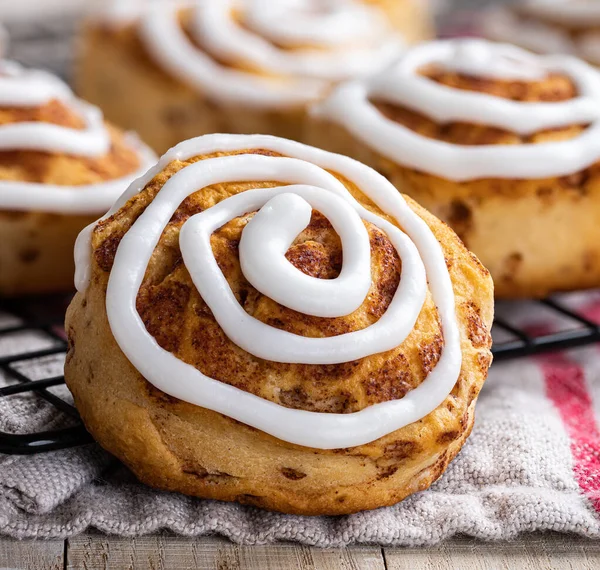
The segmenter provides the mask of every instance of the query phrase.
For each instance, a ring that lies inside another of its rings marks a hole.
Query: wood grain
[[[503,569],[520,570],[597,570],[600,566],[600,542],[577,538],[569,535],[549,534],[526,535],[517,541],[508,542],[484,543],[471,539],[454,539],[433,548],[384,549],[384,553],[387,570],[418,570],[422,569],[435,570],[498,570]]]
[[[63,570],[64,566],[64,541],[60,540],[52,541],[18,541],[0,537],[0,568],[6,568],[24,570]]]
[[[345,549],[318,549],[290,544],[280,544],[268,546],[237,546],[224,539],[209,537],[194,539],[169,536],[154,536],[131,539],[93,535],[69,538],[67,552],[67,569],[103,570],[127,568],[133,570],[181,570],[185,569],[214,570],[306,570],[385,570],[381,547],[360,547]]]
[[[269,546],[241,547],[217,537],[190,539],[166,535],[132,538],[113,537],[97,534],[87,534],[67,540],[66,561],[62,558],[65,551],[63,541],[17,541],[0,538],[0,568],[31,570],[61,570],[65,568],[73,570],[187,570],[192,569],[211,570],[471,570],[597,570],[600,566],[600,541],[593,541],[555,534],[536,534],[511,542],[485,543],[470,539],[454,539],[433,548],[384,548],[365,546],[340,549],[319,549],[290,544],[278,544]]]

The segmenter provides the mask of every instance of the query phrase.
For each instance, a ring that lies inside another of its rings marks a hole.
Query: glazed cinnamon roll
[[[25,69],[13,62],[0,61],[0,296],[67,291],[73,289],[73,271],[72,250],[77,234],[87,225],[108,209],[134,178],[147,169],[155,155],[133,135],[125,134],[105,123],[98,109],[76,98],[63,82],[49,73]]]
[[[220,0],[197,0],[193,2],[154,2],[137,11],[129,4],[118,4],[118,11],[107,10],[88,26],[82,39],[76,82],[83,96],[101,106],[110,119],[123,126],[134,129],[157,150],[163,152],[178,142],[200,134],[216,132],[269,133],[296,139],[300,138],[306,104],[321,99],[336,82],[384,68],[397,58],[404,42],[378,9],[355,0],[318,1],[312,0]]]
[[[571,54],[582,58],[595,65],[600,65],[600,4],[587,0],[526,0],[513,3],[506,7],[497,8],[487,11],[483,19],[483,29],[486,36],[493,40],[513,43],[539,53],[556,53]]]
[[[498,297],[538,297],[556,291],[600,286],[600,227],[597,220],[600,207],[600,105],[600,74],[586,63],[568,56],[539,57],[510,45],[489,43],[483,40],[452,40],[429,43],[412,49],[392,70],[368,80],[349,82],[337,88],[327,100],[314,108],[309,138],[315,144],[356,157],[384,174],[400,191],[405,192],[448,223],[491,272]]]
[[[105,218],[81,234],[76,247],[78,292],[67,313],[66,326],[70,346],[64,373],[84,422],[96,439],[150,485],[198,496],[240,502],[291,513],[340,514],[392,504],[430,485],[458,452],[472,428],[475,402],[491,361],[492,283],[488,271],[467,251],[451,229],[408,198],[403,198],[385,178],[354,160],[283,139],[260,135],[209,135],[178,144],[124,194]]]

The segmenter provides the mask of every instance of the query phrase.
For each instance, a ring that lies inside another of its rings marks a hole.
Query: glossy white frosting
[[[425,222],[415,214],[391,184],[373,170],[353,160],[287,140],[261,135],[209,135],[184,142],[170,150],[148,174],[132,184],[107,215],[116,212],[171,162],[220,151],[267,149],[285,156],[276,157],[247,154],[206,159],[187,166],[172,176],[130,228],[118,247],[108,285],[106,305],[110,328],[123,353],[148,381],[169,395],[223,414],[289,442],[322,449],[351,447],[368,443],[426,416],[443,402],[458,379],[462,361],[460,334],[456,320],[454,294],[441,246]],[[184,262],[198,290],[230,340],[254,356],[278,362],[332,364],[350,361],[398,347],[411,331],[424,303],[428,283],[440,315],[445,346],[439,362],[423,383],[401,399],[378,404],[352,414],[317,413],[286,408],[206,376],[159,346],[147,331],[136,309],[136,299],[150,258],[170,217],[187,196],[209,185],[238,180],[259,181],[281,180],[288,186],[250,190],[231,197],[190,218],[181,229],[180,244]],[[320,316],[348,314],[366,297],[370,283],[369,238],[360,219],[369,221],[386,233],[402,259],[401,281],[387,312],[376,323],[365,329],[329,338],[308,338],[275,329],[248,315],[238,303],[215,260],[209,236],[227,221],[257,209],[257,213],[243,231],[239,254],[243,272],[261,292],[286,306]],[[344,247],[344,263],[339,279],[326,286],[296,270],[283,256],[292,239],[308,224],[313,207],[324,213],[339,233]],[[76,247],[76,287],[83,292],[89,283],[93,224],[80,235]],[[369,198],[398,223],[399,228],[360,205],[331,172],[337,172],[358,186]],[[312,298],[312,294],[326,294],[330,305]],[[274,281],[282,278],[288,287],[279,287]],[[357,291],[347,290],[353,278]]]
[[[110,149],[111,141],[100,110],[76,98],[66,84],[56,77],[44,71],[28,70],[13,62],[0,61],[0,107],[26,107],[39,106],[56,99],[73,109],[85,122],[84,129],[74,129],[44,122],[19,122],[0,125],[0,151],[24,150],[66,154],[85,157],[95,157],[105,155]],[[146,171],[149,165],[155,161],[155,155],[133,135],[128,135],[127,140],[140,156],[140,166],[138,171],[121,178],[97,184],[81,186],[57,186],[19,181],[0,181],[0,208],[11,210],[34,210],[59,213],[82,214],[96,214],[107,209],[135,177]]]
[[[85,123],[85,128],[80,130],[39,122],[20,122],[0,126],[0,150],[10,150],[23,149],[50,152],[61,152],[83,156],[99,156],[107,153],[110,147],[110,138],[104,126],[102,113],[99,109],[75,98],[68,86],[57,77],[43,71],[26,69],[14,62],[3,60],[0,64],[0,107],[27,107],[43,105],[53,99],[58,99],[74,109]]]
[[[567,175],[587,167],[600,159],[600,74],[586,63],[570,56],[537,56],[513,46],[473,39],[434,41],[413,48],[392,68],[369,79],[347,82],[337,87],[325,101],[316,105],[312,110],[315,115],[340,124],[357,138],[395,162],[448,179],[460,181],[482,178],[539,178]],[[459,122],[492,126],[522,135],[529,135],[543,130],[581,124],[589,124],[588,128],[571,140],[536,144],[463,146],[427,138],[384,116],[372,103],[372,99],[384,100],[414,110],[440,123]],[[519,102],[483,93],[458,89],[440,84],[417,73],[421,67],[434,64],[447,69],[468,70],[480,77],[515,79],[542,77],[551,72],[564,73],[577,85],[578,96],[568,101],[556,102]]]
[[[546,75],[546,70],[540,66],[537,57],[522,50],[509,45],[497,46],[492,50],[487,42],[476,39],[469,39],[451,43],[449,48],[442,54],[438,54],[440,61],[433,62],[442,65],[444,69],[458,73],[475,77],[491,79],[533,81],[543,79]],[[414,65],[420,65],[416,61]]]
[[[370,249],[367,231],[358,213],[346,202],[332,193],[324,193],[316,187],[295,185],[274,190],[258,191],[229,200],[211,209],[211,218],[227,221],[236,215],[243,215],[251,207],[260,210],[245,228],[239,246],[239,252],[242,270],[247,280],[259,291],[269,291],[269,297],[281,304],[305,314],[323,317],[336,317],[348,315],[358,309],[362,305],[371,285]],[[284,257],[296,237],[310,222],[313,208],[327,216],[336,232],[340,237],[345,255],[341,274],[335,279],[315,279],[298,270]],[[193,223],[187,225],[181,237],[182,245],[189,242],[191,266],[194,267],[194,260],[207,255],[211,233],[222,224],[205,224],[209,214],[195,218]],[[218,286],[227,285],[221,279],[218,271],[211,274]],[[201,239],[205,251],[195,250],[194,244]],[[222,213],[222,218],[217,218],[218,211]],[[239,210],[234,210],[237,203]]]
[[[287,107],[302,104],[320,98],[332,83],[346,78],[364,75],[385,67],[396,59],[402,47],[402,42],[385,24],[376,10],[360,5],[354,0],[328,0],[313,14],[315,0],[283,0],[277,4],[256,0],[198,0],[191,5],[191,33],[207,51],[198,49],[182,29],[178,17],[178,2],[150,4],[140,19],[140,35],[151,57],[168,73],[212,97],[224,102],[242,102],[249,105],[269,107]],[[271,42],[276,35],[278,41],[293,44],[315,40],[316,44],[301,45],[302,49],[282,49]],[[242,64],[259,73],[222,65],[211,55],[238,65]],[[242,19],[247,16],[247,25],[257,25],[266,35],[244,26],[233,15],[235,11]],[[346,41],[358,27],[360,34],[352,42]],[[332,24],[329,42],[325,42],[326,29]],[[287,26],[277,26],[281,21],[287,21]]]
[[[272,42],[289,47],[304,45],[327,47],[336,46],[343,46],[347,44],[373,42],[380,35],[389,35],[389,30],[383,14],[355,0],[279,0],[275,3],[271,0],[248,0],[244,18],[250,27]]]

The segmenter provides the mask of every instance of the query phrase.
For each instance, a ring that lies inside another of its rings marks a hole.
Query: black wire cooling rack
[[[21,336],[41,339],[46,348],[25,350],[18,352],[9,350],[6,354],[0,353],[0,371],[7,385],[0,388],[0,398],[33,392],[65,415],[75,419],[75,425],[61,429],[53,429],[34,433],[16,434],[0,431],[0,453],[9,454],[29,454],[66,448],[91,442],[92,438],[85,429],[74,406],[48,389],[64,384],[64,376],[56,375],[33,380],[24,370],[44,357],[66,355],[67,346],[62,327],[64,311],[70,299],[64,297],[8,301],[0,301],[0,312],[6,325],[0,329],[0,342]]]
[[[34,393],[53,406],[61,413],[72,419],[74,425],[61,429],[53,429],[35,433],[19,434],[0,432],[0,454],[30,454],[61,449],[85,444],[93,441],[81,423],[76,408],[50,390],[64,384],[64,376],[56,375],[33,379],[24,372],[28,363],[32,364],[45,357],[54,356],[60,358],[66,354],[67,346],[62,326],[65,309],[69,301],[68,297],[53,297],[22,300],[0,301],[0,313],[6,326],[0,327],[0,348],[5,340],[9,340],[17,335],[32,334],[43,337],[48,346],[19,352],[0,353],[0,373],[9,384],[0,388],[0,399],[27,393]],[[537,336],[516,325],[508,318],[497,318],[494,324],[494,332],[503,339],[493,345],[494,357],[497,361],[578,347],[600,341],[600,326],[564,302],[555,300],[544,300],[535,302],[528,302],[529,310],[550,312],[565,325],[558,332]]]

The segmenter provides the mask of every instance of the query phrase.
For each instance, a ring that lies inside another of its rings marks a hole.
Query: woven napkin
[[[600,344],[560,354],[495,364],[479,399],[475,428],[465,447],[438,482],[428,490],[415,495],[392,507],[342,517],[307,517],[278,514],[246,506],[192,498],[173,493],[155,491],[137,482],[129,471],[96,445],[30,456],[0,456],[0,533],[19,538],[60,538],[79,533],[91,527],[113,534],[132,536],[166,529],[188,537],[219,533],[241,544],[262,544],[286,539],[310,545],[337,547],[353,543],[374,543],[384,545],[431,545],[458,533],[487,540],[510,539],[522,532],[550,530],[600,538]],[[72,421],[33,394],[0,398],[0,431],[19,433],[66,426]],[[514,303],[498,309],[504,316],[538,334],[565,327],[565,323],[540,311],[539,307]],[[0,342],[0,355],[45,347],[49,339],[20,335]],[[569,297],[566,301],[583,312],[589,318],[600,322],[600,292]],[[62,356],[40,359],[22,371],[32,378],[49,376],[61,372]],[[65,386],[52,389],[56,395],[70,399]]]

